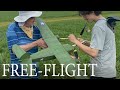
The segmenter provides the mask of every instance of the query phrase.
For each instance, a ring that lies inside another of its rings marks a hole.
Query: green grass
[[[68,35],[72,33],[79,37],[79,34],[84,25],[85,21],[79,16],[77,11],[44,11],[42,16],[40,17],[43,18],[49,27],[53,32],[55,35],[59,35],[61,37],[68,37]],[[10,58],[7,46],[6,33],[7,28],[9,23],[12,22],[14,17],[17,16],[18,12],[16,11],[0,11],[0,65],[0,79],[6,78],[7,80],[9,77],[10,76],[6,77],[2,77],[2,72],[3,74],[2,68],[2,64],[9,63],[9,60]],[[120,23],[118,23],[116,27],[116,39],[117,57],[117,66],[116,64],[117,70],[117,78],[120,79],[120,53],[119,55],[120,47]],[[48,63],[56,63],[57,65],[56,69],[56,73],[58,73],[60,72],[60,68],[59,63],[56,59],[54,60],[46,61],[42,62],[42,61],[38,64],[40,64],[40,68],[43,72],[44,71],[44,67],[43,64]],[[77,48],[81,61],[81,63],[88,63],[89,61],[89,56],[85,54]],[[52,73],[50,72],[48,77],[43,77],[43,75],[40,77],[43,79],[73,79],[75,78],[71,78],[66,75],[65,77],[52,77],[51,75]],[[120,16],[120,12],[112,11],[106,12],[104,10],[103,14],[105,17],[112,16]],[[87,32],[85,32],[82,37],[85,39],[90,40],[90,36],[91,34]],[[61,43],[64,44],[68,43],[72,45],[68,40],[60,40]],[[90,29],[92,29],[93,24],[89,24]],[[89,70],[87,72],[89,75]]]
[[[73,16],[78,15],[78,12],[76,11],[60,11],[62,12],[59,11],[43,11],[43,13],[41,17],[44,18],[53,18],[62,17]],[[0,22],[6,22],[13,21],[13,18],[18,15],[18,12],[16,11],[0,11]],[[54,12],[54,14],[52,13]]]

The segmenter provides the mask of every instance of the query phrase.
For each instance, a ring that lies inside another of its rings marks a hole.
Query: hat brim
[[[17,22],[24,22],[28,20],[29,18],[34,17],[38,17],[42,15],[42,12],[36,11],[36,12],[29,14],[31,15],[23,16],[17,16],[13,19]]]

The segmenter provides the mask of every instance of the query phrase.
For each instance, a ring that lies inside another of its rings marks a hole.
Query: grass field
[[[47,23],[49,27],[53,32],[55,35],[59,35],[61,37],[68,37],[68,35],[72,33],[79,37],[79,34],[84,25],[85,21],[80,17],[77,11],[44,11],[42,16],[40,17]],[[18,15],[18,12],[16,11],[0,11],[0,65],[0,79],[9,79],[9,73],[7,77],[2,77],[2,72],[3,74],[2,68],[2,64],[10,63],[9,62],[10,57],[9,54],[7,46],[6,35],[6,33],[5,35],[9,23],[14,21],[13,18]],[[117,72],[117,79],[120,79],[120,52],[119,54],[120,48],[120,23],[119,21],[116,27],[116,37],[117,59],[117,66],[116,64]],[[40,64],[40,69],[44,70],[43,64],[46,63],[56,63],[57,65],[56,69],[56,73],[61,71],[60,70],[59,62],[55,59],[55,60],[46,61],[38,63]],[[103,14],[105,17],[112,16],[120,16],[120,11],[104,11]],[[81,59],[81,63],[88,63],[89,61],[89,56],[88,56],[81,51],[78,51]],[[41,74],[41,78],[44,79],[72,79],[66,75],[65,77],[52,77],[50,72],[48,77],[43,77]],[[91,34],[87,32],[85,32],[83,36],[84,39],[90,40],[90,36]],[[62,40],[61,43],[66,43],[73,44],[66,40],[67,41],[65,41]],[[88,24],[88,25],[92,30],[93,23],[92,24]],[[89,70],[87,72],[89,75]]]

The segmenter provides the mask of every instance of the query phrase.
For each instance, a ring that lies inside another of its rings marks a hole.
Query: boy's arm
[[[80,49],[89,55],[94,58],[97,57],[99,49],[98,51],[98,49],[94,49],[87,46],[81,43],[80,41],[76,40],[75,43]]]
[[[100,50],[94,49],[93,49],[87,46],[82,44],[82,42],[81,42],[77,39],[76,38],[72,33],[71,35],[68,36],[70,37],[68,37],[70,41],[77,45],[80,49],[92,57],[96,58],[95,57],[98,55],[98,51]]]

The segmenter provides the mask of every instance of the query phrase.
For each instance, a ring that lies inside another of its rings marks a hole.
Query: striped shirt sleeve
[[[8,28],[8,31],[6,33],[8,46],[9,49],[12,49],[12,47],[14,44],[18,44],[19,40],[18,42],[18,38],[15,31],[10,28]]]

